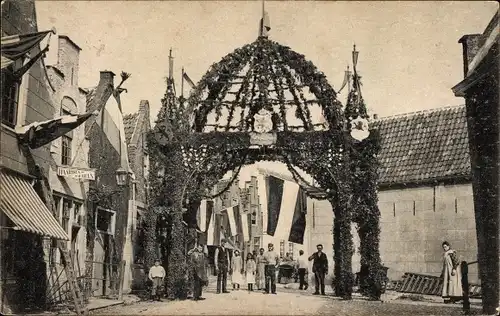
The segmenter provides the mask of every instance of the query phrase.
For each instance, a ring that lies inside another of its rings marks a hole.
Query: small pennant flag
[[[5,36],[1,38],[1,70],[9,66],[19,59],[23,57],[28,53],[45,38],[45,36],[52,32],[52,33],[56,34],[54,30],[40,32],[20,35]]]
[[[267,37],[268,35],[268,33],[271,29],[269,16],[267,12],[265,11],[263,11],[263,15],[260,22],[260,32],[259,36],[263,37]]]
[[[268,176],[266,180],[266,186],[267,192],[266,191],[267,200],[267,210],[268,214],[267,229],[266,231],[268,235],[274,236],[278,222],[280,214],[283,195],[284,180],[272,176]]]
[[[30,148],[35,149],[45,145],[66,134],[79,126],[87,120],[92,115],[97,115],[97,112],[92,113],[88,112],[80,115],[68,115],[62,116],[49,120],[41,122],[36,122],[16,129],[16,133],[22,141],[27,143]]]
[[[183,79],[192,87],[190,88],[195,88],[196,85],[194,83],[191,79],[187,74],[185,71],[183,74]]]

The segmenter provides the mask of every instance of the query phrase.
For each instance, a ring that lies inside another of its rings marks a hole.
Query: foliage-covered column
[[[340,185],[335,198],[336,199],[330,200],[334,210],[333,236],[334,248],[334,264],[335,286],[335,295],[346,299],[350,299],[352,294],[353,280],[352,267],[353,245],[351,230],[351,219],[349,207],[349,190],[347,186]]]

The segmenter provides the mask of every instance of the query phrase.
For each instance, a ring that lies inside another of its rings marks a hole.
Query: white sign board
[[[261,133],[263,134],[257,133],[250,133],[250,145],[267,146],[276,144],[277,139],[277,135],[274,133]]]
[[[81,168],[72,167],[58,166],[57,173],[58,176],[66,177],[71,178],[83,180],[95,180],[95,169],[91,169]]]

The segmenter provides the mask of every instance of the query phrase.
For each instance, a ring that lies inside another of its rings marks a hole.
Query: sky
[[[465,103],[462,98],[454,97],[451,88],[463,79],[462,47],[457,41],[465,34],[482,33],[498,8],[496,1],[412,1],[400,2],[266,1],[265,5],[271,24],[270,39],[290,47],[314,63],[319,70],[324,72],[333,88],[337,90],[342,83],[346,66],[353,63],[351,55],[354,43],[359,52],[358,67],[363,83],[362,91],[370,113],[381,117]],[[123,85],[129,92],[121,95],[124,113],[137,112],[140,100],[149,100],[154,120],[159,109],[166,87],[164,79],[168,72],[168,55],[171,47],[174,55],[174,74],[180,91],[181,66],[196,83],[210,66],[237,48],[254,41],[257,37],[262,8],[261,1],[44,1],[36,1],[38,26],[40,30],[55,27],[58,35],[68,35],[81,49],[79,83],[82,88],[97,86],[100,70],[112,70],[117,76],[118,84],[120,71],[131,73],[131,78]],[[46,63],[55,64],[57,60],[57,40],[53,36]],[[338,97],[343,103],[346,97],[345,92]]]

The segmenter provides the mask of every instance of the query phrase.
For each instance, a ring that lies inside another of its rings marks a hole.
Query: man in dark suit
[[[325,295],[325,276],[328,272],[328,260],[326,254],[322,252],[323,248],[322,244],[318,244],[317,247],[317,252],[316,252],[308,258],[309,262],[313,260],[313,264],[312,271],[315,275],[315,280],[316,282],[314,295],[320,295],[319,288],[321,288],[321,295]]]
[[[229,293],[226,288],[227,282],[227,275],[230,268],[229,252],[225,246],[226,244],[226,240],[222,238],[221,242],[221,246],[216,248],[214,261],[216,274],[217,274],[217,294],[221,293],[221,289],[223,293]]]

